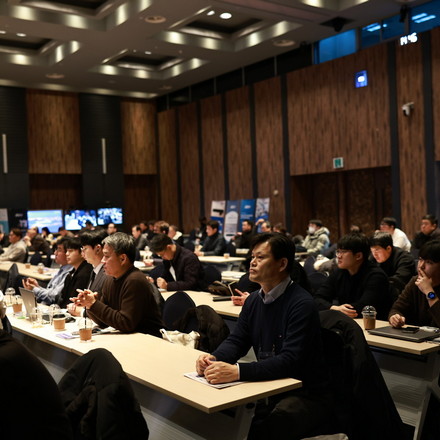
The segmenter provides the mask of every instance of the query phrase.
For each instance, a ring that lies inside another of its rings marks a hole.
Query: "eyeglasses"
[[[341,256],[349,252],[351,252],[350,250],[338,249],[335,254],[337,255],[335,256]]]

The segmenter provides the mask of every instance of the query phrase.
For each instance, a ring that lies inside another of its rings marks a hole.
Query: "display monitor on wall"
[[[105,225],[110,223],[119,224],[123,224],[123,212],[122,208],[114,207],[110,208],[98,208],[98,217],[97,219],[98,225]]]
[[[80,230],[86,226],[86,222],[89,221],[95,226],[97,225],[96,210],[66,210],[64,214],[64,218],[65,228],[68,230]]]
[[[38,227],[40,232],[42,227],[47,227],[51,233],[58,232],[59,227],[63,227],[63,213],[61,209],[56,209],[54,210],[31,210],[27,211],[28,228],[34,227]]]

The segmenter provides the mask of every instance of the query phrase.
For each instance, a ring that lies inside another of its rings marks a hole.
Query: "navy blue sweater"
[[[252,346],[258,358],[262,358],[261,353],[273,353],[273,356],[255,362],[239,364],[241,381],[260,381],[291,377],[303,381],[303,385],[313,389],[324,384],[327,379],[323,362],[319,317],[313,299],[310,294],[293,281],[283,294],[271,304],[264,304],[260,295],[256,292],[252,293],[246,300],[234,330],[213,354],[217,360],[230,363],[234,363],[247,353]]]

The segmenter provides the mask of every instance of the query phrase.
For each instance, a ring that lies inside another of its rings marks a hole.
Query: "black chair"
[[[205,264],[204,266],[203,264],[204,274],[204,280],[207,285],[214,283],[214,281],[221,281],[221,272],[213,265]]]
[[[38,265],[41,261],[42,263],[42,255],[40,252],[36,252],[32,255],[31,256],[29,261],[31,265]]]
[[[304,269],[307,275],[316,272],[315,267],[314,269],[315,257],[311,255],[309,255],[304,262]]]
[[[3,291],[7,290],[6,289],[11,287],[16,289],[16,294],[18,294],[18,292],[16,288],[16,281],[19,276],[19,274],[18,267],[16,263],[13,263],[9,269],[7,273],[6,279],[3,286]]]
[[[314,295],[319,288],[328,278],[329,277],[325,274],[320,272],[315,272],[308,275],[308,279],[310,286],[312,295]]]
[[[177,291],[167,299],[163,305],[163,309],[162,318],[165,325],[166,329],[171,330],[175,330],[175,324],[179,319],[183,317],[188,310],[196,307],[194,302],[186,292],[181,291]]]
[[[75,440],[85,439],[130,440],[138,439],[147,440],[149,436],[149,430],[129,380],[121,365],[111,353],[104,349],[95,349],[80,357],[65,374],[58,385],[64,405],[74,433]]]

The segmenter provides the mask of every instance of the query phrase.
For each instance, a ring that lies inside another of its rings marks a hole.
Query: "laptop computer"
[[[27,317],[29,317],[32,310],[33,309],[37,306],[37,302],[34,293],[30,290],[26,289],[22,287],[19,287],[20,294],[22,298],[23,303],[25,307]]]
[[[369,334],[375,335],[393,338],[403,340],[414,342],[422,342],[434,339],[440,336],[439,332],[432,331],[428,331],[419,329],[409,332],[403,328],[396,328],[389,326],[378,328],[372,330],[368,330]]]

